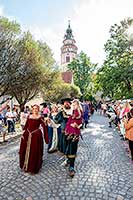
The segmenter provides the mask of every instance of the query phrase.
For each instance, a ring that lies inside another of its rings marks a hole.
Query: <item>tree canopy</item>
[[[68,65],[69,71],[70,69],[73,73],[74,77],[74,84],[78,86],[80,88],[83,98],[85,97],[87,92],[89,92],[88,90],[90,82],[91,82],[91,77],[92,73],[97,65],[98,64],[93,64],[90,60],[90,58],[83,52],[82,52]]]
[[[104,96],[109,96],[112,98],[117,99],[125,97],[128,98],[132,97],[133,91],[133,50],[132,41],[131,37],[128,37],[128,33],[127,35],[128,30],[132,25],[133,27],[133,19],[128,18],[120,22],[120,24],[115,24],[111,26],[110,33],[110,40],[109,38],[105,45],[106,58],[102,67],[99,71],[97,75],[97,83],[99,82],[101,88]]]
[[[6,18],[1,17],[0,20],[0,96],[5,95],[9,95],[16,98],[20,106],[24,105],[34,97],[41,93],[45,100],[57,102],[61,98],[68,96],[71,97],[77,96],[78,98],[80,95],[80,90],[78,87],[67,84],[65,84],[61,78],[60,72],[57,69],[55,61],[53,57],[53,53],[49,47],[45,42],[40,41],[36,41],[30,32],[22,32],[19,24],[15,22],[10,21]]]
[[[68,97],[71,98],[79,98],[81,95],[80,88],[78,86],[65,83],[64,82],[61,77],[61,76],[60,72],[56,71],[53,71],[53,76],[50,76],[49,78],[49,82],[45,84],[47,84],[47,90],[46,88],[42,88],[42,91],[43,97],[46,101],[55,102],[59,102],[60,100],[60,99]]]
[[[47,89],[48,84],[51,79],[56,75],[52,67],[54,63],[53,56],[51,50],[46,43],[40,41],[36,41],[33,37],[30,32],[22,33],[21,28],[20,30],[20,25],[15,22],[11,22],[6,18],[0,18],[0,76],[0,96],[7,94],[12,96],[16,98],[20,105],[24,104],[30,100],[40,92],[41,92],[43,88]]]
[[[16,43],[16,39],[18,35],[20,32],[20,25],[15,22],[10,22],[7,18],[1,17],[0,18],[0,96],[4,95],[7,91],[8,94],[8,76],[7,72],[10,71],[10,66],[13,65],[14,65],[16,52],[16,47],[15,49]]]

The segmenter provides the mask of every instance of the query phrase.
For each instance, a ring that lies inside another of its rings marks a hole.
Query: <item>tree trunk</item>
[[[24,110],[25,103],[23,102],[24,103],[20,103],[20,112],[23,112]]]

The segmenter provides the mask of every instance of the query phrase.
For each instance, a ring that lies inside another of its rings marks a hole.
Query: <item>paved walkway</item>
[[[44,156],[44,161],[43,166],[39,174],[32,176],[26,173],[21,172],[18,165],[18,161],[19,139],[16,140],[8,144],[0,146],[0,200],[48,200],[133,200],[133,166],[130,161],[124,147],[123,142],[116,131],[108,128],[107,118],[102,116],[94,115],[87,129],[83,131],[83,142],[81,139],[79,146],[78,155],[75,168],[77,172],[73,179],[68,176],[66,167],[62,166],[63,158],[57,153],[51,154],[47,154],[45,149]]]
[[[17,138],[21,136],[22,132],[22,128],[21,128],[20,124],[16,124],[15,129],[16,127],[16,132],[12,134],[13,133],[7,133],[6,135],[6,141],[7,139],[9,143],[10,142]],[[3,143],[4,145],[2,134],[0,134],[0,143]],[[7,127],[5,127],[6,131],[7,132]]]

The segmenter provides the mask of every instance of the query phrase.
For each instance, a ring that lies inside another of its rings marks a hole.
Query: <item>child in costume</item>
[[[72,178],[74,176],[75,172],[74,167],[75,159],[77,152],[78,145],[80,134],[80,129],[82,126],[82,108],[80,104],[79,100],[75,99],[72,104],[73,108],[73,112],[71,116],[70,116],[66,125],[65,131],[66,139],[66,150],[65,155],[66,155],[68,159],[67,162],[69,165],[69,174]]]

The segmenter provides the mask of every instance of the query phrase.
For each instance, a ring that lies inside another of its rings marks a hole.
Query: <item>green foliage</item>
[[[42,82],[41,81],[43,78],[41,65],[43,60],[41,59],[40,50],[37,44],[32,37],[32,35],[28,32],[29,33],[24,33],[24,35],[19,39],[16,47],[17,51],[16,58],[16,62],[15,64],[10,66],[10,71],[8,71],[9,75],[8,79],[9,85],[10,94],[16,98],[20,104],[24,104],[28,101],[32,99],[35,95],[37,95]]]
[[[80,98],[81,94],[82,95],[79,87],[75,85],[70,85],[70,98]]]
[[[55,62],[55,60],[54,60],[52,52],[48,45],[44,42],[40,41],[38,41],[39,48],[41,49],[41,55],[43,59],[43,65],[48,68],[52,68],[50,67],[53,66]]]
[[[0,96],[5,95],[3,94],[8,93],[9,88],[8,87],[8,76],[7,72],[11,70],[10,69],[11,65],[14,65],[15,61],[16,49],[16,39],[18,36],[20,32],[20,25],[15,22],[10,22],[7,18],[1,17],[0,18]]]
[[[0,17],[0,32],[3,33],[1,34],[6,33],[5,36],[5,38],[8,34],[8,36],[11,35],[15,35],[20,33],[20,25],[14,21],[9,21],[8,18],[4,17]]]
[[[0,36],[0,95],[8,94],[15,97],[18,101],[20,105],[24,104],[30,100],[40,92],[41,92],[42,88],[47,86],[49,81],[56,77],[56,73],[53,71],[52,66],[54,62],[50,48],[48,47],[46,43],[39,42],[34,40],[30,32],[28,32],[21,34],[20,26],[16,22],[11,22],[5,18],[0,18],[0,31],[1,29]]]
[[[77,97],[77,98],[81,96],[80,90],[79,87],[65,83],[63,81],[61,78],[60,72],[56,71],[51,72],[53,73],[50,72],[51,75],[49,76],[49,80],[44,83],[44,87],[42,88],[42,92],[44,100],[46,101],[55,102],[59,102],[60,100],[60,99],[68,97],[73,98],[73,97]]]
[[[83,96],[84,97],[86,93],[87,87],[88,89],[89,84],[91,81],[91,75],[96,66],[96,64],[91,63],[90,59],[85,53],[81,52],[68,66],[69,69],[73,72],[74,76],[74,81],[75,85],[77,85],[80,89]]]
[[[105,45],[106,59],[101,69],[99,70],[97,78],[97,82],[99,82],[100,86],[102,89],[104,96],[109,96],[115,99],[118,99],[123,97],[124,95],[127,99],[128,98],[132,97],[133,91],[133,53],[131,43],[127,36],[127,31],[133,23],[133,19],[128,18],[130,19],[125,20],[120,23],[120,25],[115,24],[114,26],[111,26],[110,33],[110,38]]]

